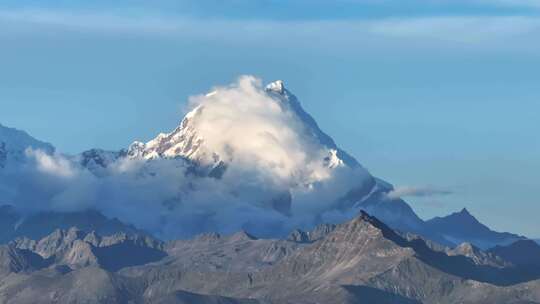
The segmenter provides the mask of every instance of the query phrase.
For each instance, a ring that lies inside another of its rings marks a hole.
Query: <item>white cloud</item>
[[[199,135],[204,139],[205,147],[223,157],[226,162],[231,164],[231,170],[228,174],[240,174],[234,178],[239,178],[244,175],[246,170],[258,170],[257,178],[267,178],[261,174],[268,175],[275,182],[287,187],[295,183],[308,183],[315,180],[319,181],[330,177],[329,169],[323,166],[322,161],[329,151],[318,143],[288,106],[278,99],[266,94],[260,80],[251,76],[242,76],[237,83],[227,87],[219,87],[214,90],[213,94],[197,96],[190,99],[191,103],[198,107],[193,121]]]
[[[42,172],[56,176],[66,178],[71,178],[76,174],[76,170],[71,165],[70,161],[60,155],[51,155],[41,150],[35,150],[31,148],[27,148],[25,151],[26,156],[34,160],[35,160],[37,169]]]

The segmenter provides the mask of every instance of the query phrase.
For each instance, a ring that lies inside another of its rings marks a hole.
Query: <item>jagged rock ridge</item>
[[[81,230],[90,231],[95,231],[102,235],[108,235],[120,232],[123,232],[128,234],[143,233],[132,225],[125,224],[117,219],[109,219],[97,210],[90,210],[75,212],[58,212],[50,211],[33,213],[35,214],[25,215],[18,212],[15,207],[8,205],[1,205],[0,210],[0,243],[6,243],[20,237],[24,237],[32,239],[39,239],[44,237],[57,229],[68,229],[72,227],[76,227]]]

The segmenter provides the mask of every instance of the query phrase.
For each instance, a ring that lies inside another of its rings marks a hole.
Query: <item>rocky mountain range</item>
[[[339,225],[323,225],[305,234],[306,238],[297,238],[299,231],[293,231],[288,239],[259,239],[243,231],[225,236],[215,233],[201,234],[191,239],[163,242],[147,236],[119,233],[104,237],[94,232],[84,232],[76,228],[58,230],[39,240],[19,238],[0,248],[0,302],[5,303],[540,303],[540,265],[524,261],[535,256],[521,256],[521,260],[512,259],[514,247],[523,248],[520,243],[486,252],[465,244],[448,253],[431,249],[422,239],[407,240],[376,218],[362,212],[352,220]]]
[[[353,157],[338,147],[331,137],[324,133],[281,80],[264,87],[255,79],[246,77],[234,85],[217,89],[195,99],[193,108],[173,131],[161,134],[146,143],[137,141],[119,152],[93,149],[74,155],[61,154],[52,145],[35,139],[23,131],[0,126],[0,204],[0,279],[0,303],[517,303],[540,303],[540,245],[519,235],[491,230],[465,209],[447,216],[422,220],[404,199],[389,195],[395,190],[393,185],[371,174]]]

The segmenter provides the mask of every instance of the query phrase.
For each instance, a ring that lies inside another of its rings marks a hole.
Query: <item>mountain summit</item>
[[[509,244],[521,239],[523,239],[523,237],[514,234],[497,232],[492,230],[480,222],[464,207],[461,211],[453,213],[445,217],[436,217],[426,222],[428,229],[440,232],[449,241],[458,244],[464,242],[469,242],[473,243],[479,247],[485,249],[489,248],[498,244],[503,245]]]
[[[250,154],[258,160],[270,161],[277,165],[285,163],[279,157],[292,158],[296,156],[309,160],[322,156],[321,163],[323,162],[329,167],[336,167],[343,164],[353,168],[359,167],[358,161],[336,146],[332,138],[322,131],[313,118],[302,107],[296,96],[286,89],[283,81],[279,80],[271,83],[262,90],[259,80],[247,76],[242,78],[236,86],[218,88],[208,94],[199,96],[193,101],[194,107],[184,118],[178,127],[169,133],[163,133],[146,143],[134,142],[128,150],[129,157],[141,157],[146,159],[165,158],[184,158],[202,165],[215,166],[220,163],[230,163],[236,158],[246,156],[241,154]],[[269,148],[277,152],[271,159],[266,159],[258,149]],[[286,155],[288,151],[293,155]]]
[[[48,153],[53,153],[56,149],[50,144],[37,140],[26,133],[26,132],[12,128],[5,127],[0,123],[0,169],[5,167],[11,163],[24,161],[25,157],[25,151],[30,148],[33,149],[38,149]]]

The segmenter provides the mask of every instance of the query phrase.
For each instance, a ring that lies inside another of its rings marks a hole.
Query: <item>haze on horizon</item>
[[[380,4],[374,1],[336,1],[329,6],[323,1],[260,2],[238,1],[226,6],[217,1],[153,1],[150,6],[143,1],[125,1],[115,4],[97,0],[90,5],[80,1],[7,1],[0,5],[0,123],[26,131],[36,138],[50,142],[63,152],[77,153],[89,148],[122,149],[135,140],[145,141],[174,128],[186,111],[188,97],[231,82],[243,73],[255,74],[268,82],[282,78],[325,132],[373,173],[403,188],[445,189],[447,194],[406,197],[411,206],[424,218],[445,214],[466,207],[484,223],[494,229],[539,237],[537,188],[540,161],[538,69],[540,65],[540,1],[410,1],[405,6],[393,0]],[[344,13],[341,6],[346,3],[350,8]]]

